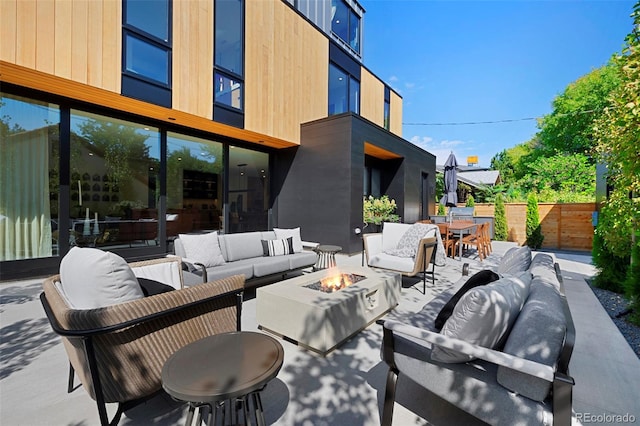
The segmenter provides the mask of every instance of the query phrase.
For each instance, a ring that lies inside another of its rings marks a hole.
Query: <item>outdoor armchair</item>
[[[97,404],[101,425],[117,424],[123,411],[162,390],[161,371],[166,360],[177,350],[193,342],[215,334],[240,330],[240,319],[244,276],[238,275],[188,288],[183,288],[118,304],[92,309],[73,309],[60,291],[60,274],[44,280],[44,291],[40,297],[46,314],[54,331],[60,335],[70,362],[85,389]],[[105,403],[118,403],[118,409],[110,423],[107,416]],[[138,265],[134,263],[132,269]]]

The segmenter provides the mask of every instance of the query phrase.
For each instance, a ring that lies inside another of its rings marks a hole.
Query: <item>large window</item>
[[[171,0],[123,0],[123,61],[122,94],[171,108],[171,68],[172,64],[171,53],[172,48],[171,39]]]
[[[243,64],[244,53],[243,32],[243,23],[244,9],[243,0],[215,0],[215,39],[214,52],[215,56],[214,89],[214,103],[242,111],[243,107],[243,83],[244,79]]]
[[[223,224],[222,204],[223,198],[223,144],[169,132],[167,132],[167,237],[171,238],[181,233],[187,233],[195,231],[224,229]]]
[[[343,113],[349,111],[359,114],[360,93],[360,82],[340,68],[333,64],[330,64],[329,73],[329,103],[328,114],[331,115]]]
[[[333,34],[341,40],[355,53],[360,54],[360,18],[350,6],[343,0],[332,0],[332,14],[331,29]]]
[[[159,129],[84,112],[71,110],[70,176],[70,211],[71,245],[114,248],[155,245],[159,244],[158,227],[158,205],[160,194],[159,172],[160,164],[160,136]]]
[[[229,148],[229,181],[228,190],[229,232],[240,232],[264,230],[268,228],[268,216],[270,195],[269,186],[269,154],[232,146]]]
[[[58,248],[58,231],[59,169],[59,134],[60,114],[58,106],[0,92],[0,261],[41,258],[59,255]]]

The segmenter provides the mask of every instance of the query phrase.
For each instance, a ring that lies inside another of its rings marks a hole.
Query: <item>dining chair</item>
[[[475,246],[481,261],[487,256],[485,248],[484,235],[484,229],[488,222],[477,225],[475,232],[463,237],[462,242],[463,245],[471,246]]]
[[[436,224],[439,228],[446,255],[451,257],[455,257],[456,248],[458,242],[454,235],[450,232],[447,223],[439,223]]]
[[[487,256],[492,253],[492,243],[490,231],[490,223],[486,221],[484,228],[484,236],[485,252],[486,256]]]

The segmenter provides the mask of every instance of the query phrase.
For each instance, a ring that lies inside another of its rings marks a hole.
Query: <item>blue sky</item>
[[[573,81],[606,63],[613,53],[622,51],[625,36],[631,31],[633,0],[584,1],[443,1],[421,0],[360,0],[365,9],[363,53],[364,65],[403,96],[403,137],[436,155],[438,164],[443,164],[448,154],[453,150],[460,164],[466,164],[466,156],[477,155],[481,166],[489,166],[491,158],[500,151],[531,139],[537,130],[535,119],[498,124],[426,126],[410,125],[405,123],[451,123],[508,120],[543,116],[551,112],[551,102]]]

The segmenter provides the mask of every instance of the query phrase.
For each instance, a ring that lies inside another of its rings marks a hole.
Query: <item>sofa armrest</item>
[[[369,263],[369,259],[374,256],[382,252],[383,242],[383,238],[381,233],[372,233],[368,234],[363,234],[364,248],[366,255],[367,266]]]
[[[416,343],[422,345],[426,348],[430,348],[434,345],[453,350],[485,360],[494,364],[503,366],[544,380],[552,383],[556,374],[552,367],[532,361],[520,358],[501,352],[469,343],[462,340],[426,330],[392,320],[385,320],[383,326],[385,329],[397,334],[411,337],[418,340]]]

